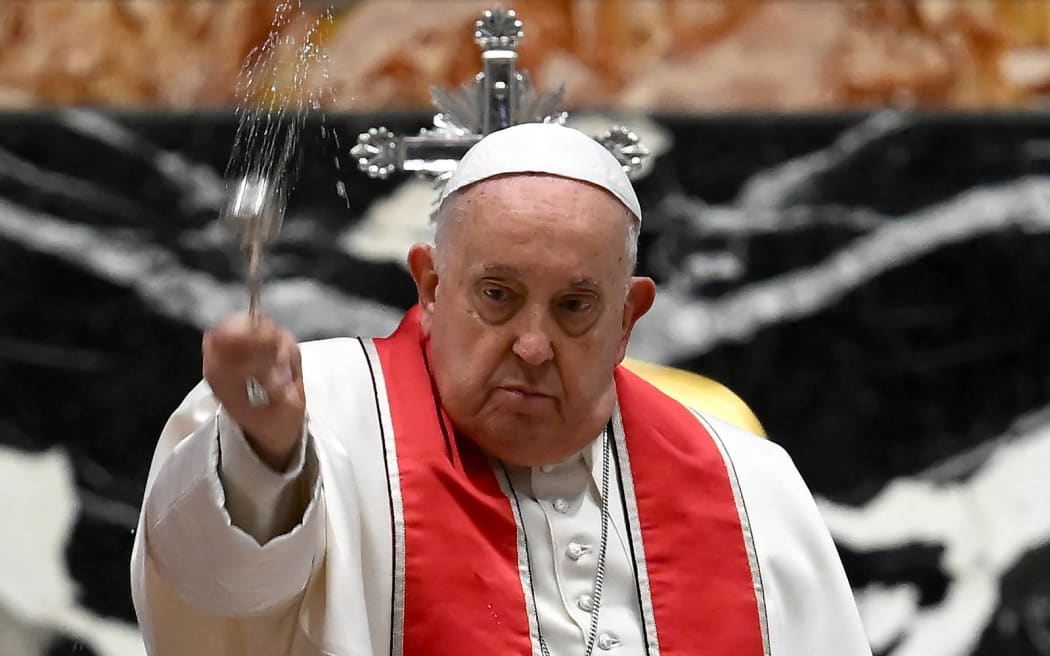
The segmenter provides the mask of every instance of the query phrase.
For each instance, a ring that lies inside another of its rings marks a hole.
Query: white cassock
[[[409,629],[403,607],[404,565],[396,553],[397,538],[405,532],[404,519],[392,510],[404,493],[391,487],[389,459],[379,434],[386,425],[375,387],[377,368],[372,340],[338,339],[301,345],[308,407],[308,433],[288,474],[276,474],[257,459],[203,382],[188,395],[164,428],[152,463],[132,558],[133,597],[149,653],[157,655],[309,654],[370,655],[462,653],[435,638],[430,647],[410,649],[400,636]],[[738,505],[746,508],[749,553],[759,598],[763,654],[770,656],[857,656],[871,654],[851,593],[832,541],[799,474],[781,447],[711,418],[704,419],[731,471]],[[540,635],[553,656],[581,656],[589,637],[601,517],[603,440],[599,439],[561,464],[532,469],[503,467],[502,490],[518,500],[519,537],[527,541],[528,556],[520,571],[528,613],[529,653],[541,655]],[[690,653],[663,643],[671,631],[654,623],[647,591],[652,574],[638,581],[638,554],[632,552],[631,489],[623,490],[624,461],[614,461],[607,505],[611,521],[594,653],[622,656]],[[667,489],[666,504],[691,504],[690,489]],[[484,553],[455,553],[465,564],[486,562]],[[502,620],[494,610],[493,622],[477,628],[485,633],[501,631]],[[444,572],[433,571],[431,580],[440,587]]]

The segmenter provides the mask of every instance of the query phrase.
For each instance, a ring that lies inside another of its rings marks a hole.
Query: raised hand
[[[247,314],[239,314],[220,323],[204,335],[202,346],[203,376],[228,413],[242,429],[252,447],[262,460],[277,471],[283,471],[291,460],[301,436],[305,414],[305,393],[302,380],[300,352],[294,336],[265,317],[252,318]],[[254,401],[250,398],[249,387],[253,378],[264,393]]]

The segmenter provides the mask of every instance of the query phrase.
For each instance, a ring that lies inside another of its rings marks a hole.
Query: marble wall
[[[542,89],[563,85],[570,106],[637,111],[825,111],[872,107],[977,109],[1046,107],[1050,90],[1050,0],[595,0],[517,0],[508,4],[525,23],[520,62]],[[319,40],[336,63],[328,77],[313,74],[308,84],[335,88],[327,108],[340,111],[427,110],[431,85],[454,87],[477,72],[473,25],[481,12],[500,4],[485,0],[4,0],[0,7],[0,107],[8,109],[68,105],[114,106],[165,111],[235,106],[241,99],[236,87],[239,70],[252,49],[272,38],[278,41],[303,35],[302,29],[319,16],[328,15]],[[279,73],[274,81],[282,88],[288,79]]]
[[[659,301],[637,330],[631,355],[704,373],[728,385],[750,403],[773,439],[786,446],[813,489],[844,557],[875,652],[887,656],[1050,655],[1050,373],[1044,286],[1050,277],[1050,122],[1040,114],[956,115],[877,114],[669,116],[626,116],[655,152],[653,166],[638,186],[646,214],[640,253],[641,268],[659,282]],[[128,561],[134,524],[153,445],[166,416],[199,376],[199,341],[203,328],[245,305],[246,297],[227,239],[214,220],[225,195],[221,177],[237,125],[228,113],[171,115],[61,110],[0,116],[0,526],[0,654],[141,655],[128,589]],[[325,140],[314,123],[305,144],[303,172],[270,265],[264,308],[305,340],[339,334],[386,334],[414,297],[401,260],[409,244],[430,234],[425,218],[434,197],[430,184],[406,177],[380,183],[355,173],[331,135],[334,130],[345,144],[380,118],[333,114]],[[404,115],[382,120],[400,134],[422,127],[428,116]],[[573,121],[597,133],[611,117],[579,114]]]

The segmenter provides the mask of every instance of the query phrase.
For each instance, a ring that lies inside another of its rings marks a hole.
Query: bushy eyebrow
[[[491,276],[509,278],[519,278],[522,274],[520,269],[511,265],[501,264],[486,264],[480,268],[479,274],[482,276]],[[585,276],[579,276],[571,280],[568,286],[573,289],[594,292],[598,292],[602,289],[599,284],[595,279]]]
[[[522,275],[520,270],[513,266],[501,264],[487,264],[481,268],[480,274],[484,275],[488,275],[508,277],[519,277]]]
[[[594,279],[587,277],[577,277],[572,280],[569,286],[572,288],[596,292],[600,290],[600,285]]]

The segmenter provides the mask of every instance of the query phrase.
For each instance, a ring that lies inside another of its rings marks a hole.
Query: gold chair
[[[622,364],[628,369],[665,393],[686,406],[713,416],[762,437],[766,437],[765,431],[758,419],[746,403],[728,388],[709,378],[687,371],[649,363],[626,357]]]

